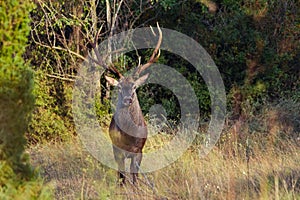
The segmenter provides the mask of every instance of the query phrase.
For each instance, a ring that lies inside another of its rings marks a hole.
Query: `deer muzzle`
[[[126,106],[130,106],[131,105],[133,101],[132,97],[127,96],[123,98],[123,104]]]

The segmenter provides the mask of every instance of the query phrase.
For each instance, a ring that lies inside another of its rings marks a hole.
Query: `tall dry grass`
[[[165,168],[152,173],[143,174],[139,176],[139,186],[134,186],[128,181],[125,187],[119,187],[117,184],[117,172],[104,166],[92,157],[84,149],[81,145],[80,141],[75,140],[71,143],[67,144],[50,144],[39,147],[35,147],[30,149],[33,164],[41,168],[43,177],[53,185],[57,199],[300,199],[300,164],[299,147],[291,145],[289,151],[279,152],[271,149],[262,153],[257,152],[247,161],[246,155],[228,156],[220,149],[216,147],[204,158],[200,159],[196,148],[194,147],[185,152],[183,156],[174,163]]]
[[[84,148],[78,138],[74,138],[69,143],[51,144],[31,146],[28,150],[31,155],[31,163],[41,168],[42,176],[54,187],[56,199],[229,199],[300,199],[300,162],[299,115],[295,114],[300,108],[295,102],[288,105],[268,106],[261,110],[259,114],[252,118],[250,117],[246,120],[227,121],[226,125],[217,145],[211,151],[208,155],[203,158],[198,157],[201,149],[201,132],[197,137],[193,144],[177,161],[163,169],[150,173],[140,174],[138,185],[132,185],[128,180],[126,185],[122,187],[118,186],[117,175],[116,171],[104,166],[90,155]],[[145,151],[156,149],[165,144],[172,136],[165,134],[158,134],[147,141]]]

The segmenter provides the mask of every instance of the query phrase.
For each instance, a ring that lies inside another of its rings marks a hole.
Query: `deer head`
[[[137,101],[136,89],[140,86],[145,82],[149,75],[150,74],[147,74],[140,77],[136,80],[135,80],[131,77],[124,77],[119,80],[121,81],[118,81],[115,79],[108,76],[105,76],[105,78],[111,86],[112,85],[118,87],[118,104],[117,108],[120,107],[126,107],[130,106]]]
[[[137,88],[145,82],[149,75],[149,74],[144,75],[140,77],[139,77],[141,73],[158,60],[158,59],[160,55],[160,50],[159,50],[162,40],[162,32],[157,22],[157,25],[159,33],[159,38],[156,46],[149,60],[146,64],[142,65],[139,62],[139,64],[135,69],[132,75],[127,76],[129,77],[124,77],[116,68],[112,63],[109,67],[106,63],[105,63],[103,58],[99,55],[99,52],[95,50],[97,39],[95,39],[94,43],[92,46],[94,47],[97,60],[91,57],[92,61],[93,61],[97,64],[104,67],[107,70],[111,72],[116,75],[119,79],[119,81],[111,77],[105,75],[105,79],[109,82],[108,83],[113,86],[117,86],[119,91],[118,96],[118,106],[129,106],[137,99],[136,96],[136,88]],[[156,35],[155,34],[152,29],[153,34]],[[96,38],[98,37],[97,35]]]

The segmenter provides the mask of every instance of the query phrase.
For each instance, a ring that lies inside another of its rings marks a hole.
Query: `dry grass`
[[[42,175],[46,181],[53,185],[56,199],[173,199],[263,199],[272,199],[276,200],[287,199],[300,199],[300,150],[299,125],[300,102],[285,102],[274,107],[266,107],[260,113],[252,117],[248,116],[247,120],[238,120],[227,123],[218,143],[206,157],[200,158],[199,153],[202,136],[199,134],[193,144],[177,161],[165,168],[154,172],[140,175],[137,187],[128,181],[126,185],[122,187],[118,186],[117,172],[103,165],[91,156],[83,147],[78,138],[74,138],[69,143],[55,144],[46,144],[33,146],[28,149],[34,166],[40,167]],[[149,152],[159,148],[172,139],[172,135],[164,134],[159,134],[149,138],[144,151]]]
[[[179,160],[167,167],[158,171],[139,176],[139,186],[131,185],[129,181],[124,187],[120,187],[116,184],[117,180],[115,171],[104,166],[92,157],[82,147],[80,142],[75,139],[67,144],[49,144],[41,146],[36,146],[29,149],[31,156],[32,162],[35,166],[39,166],[46,181],[51,183],[55,189],[55,195],[57,199],[300,199],[300,164],[299,148],[291,145],[289,150],[284,152],[278,152],[271,149],[262,153],[255,152],[255,156],[251,157],[248,163],[246,158],[242,155],[233,156],[225,154],[221,149],[216,147],[204,158],[200,159],[197,152],[197,147],[190,148]]]

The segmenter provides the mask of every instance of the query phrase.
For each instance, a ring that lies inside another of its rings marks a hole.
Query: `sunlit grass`
[[[55,194],[58,199],[277,199],[300,199],[300,164],[299,147],[290,145],[289,151],[281,152],[271,148],[267,151],[263,152],[253,152],[256,154],[250,158],[248,163],[244,153],[234,156],[229,156],[225,154],[222,148],[216,146],[205,158],[200,158],[196,146],[189,149],[174,163],[163,169],[150,173],[140,174],[139,179],[139,183],[136,187],[129,182],[123,187],[118,186],[117,181],[117,175],[116,171],[104,166],[90,155],[82,146],[79,140],[75,139],[70,143],[58,144],[51,144],[32,147],[30,151],[33,165],[41,167],[43,177],[55,187]],[[152,138],[147,148],[151,148],[153,142],[158,141],[158,143],[164,141],[158,135]]]
[[[229,199],[272,199],[276,200],[287,199],[300,199],[300,157],[299,118],[299,103],[284,102],[278,106],[265,106],[261,112],[256,115],[249,115],[247,120],[227,121],[220,138],[212,150],[204,157],[199,157],[199,152],[202,152],[202,143],[206,137],[207,124],[202,125],[199,129],[196,138],[191,145],[177,160],[166,167],[153,172],[140,174],[137,185],[133,185],[128,174],[126,185],[122,187],[118,186],[117,172],[101,163],[89,154],[77,136],[73,136],[70,142],[37,144],[28,148],[32,164],[41,168],[42,177],[55,188],[55,195],[57,199]],[[148,123],[149,136],[144,149],[144,153],[154,152],[168,144],[172,141],[177,133],[175,130],[160,131],[160,127]],[[110,143],[108,128],[103,128],[102,133]]]

